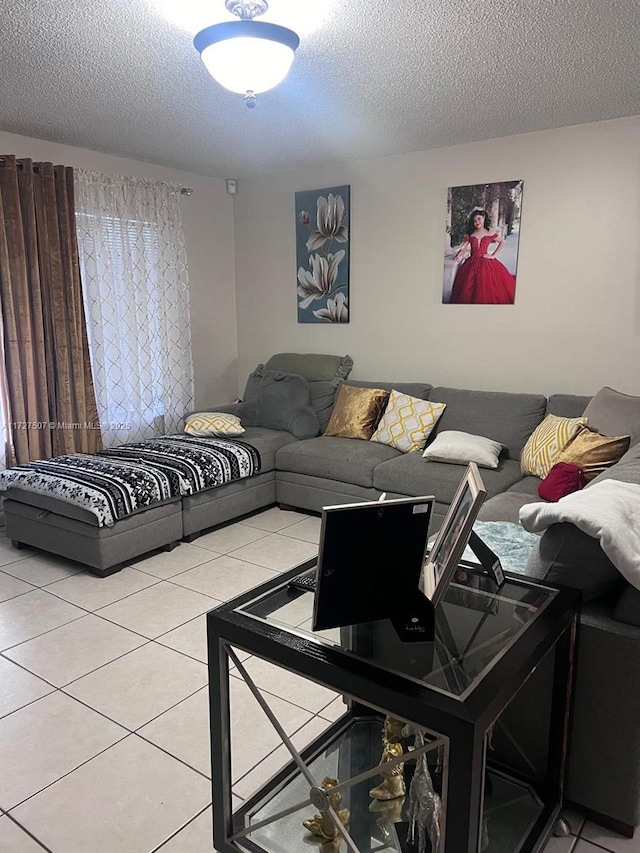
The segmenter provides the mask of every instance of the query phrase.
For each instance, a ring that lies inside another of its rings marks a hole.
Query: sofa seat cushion
[[[261,473],[267,473],[274,470],[276,466],[275,457],[277,451],[286,445],[299,442],[290,432],[259,427],[247,427],[240,440],[252,446],[259,452],[261,460]]]
[[[450,503],[465,472],[465,468],[454,464],[425,461],[420,454],[404,454],[381,464],[375,469],[373,485],[381,491],[394,492],[413,496],[433,494],[440,502]],[[521,478],[519,463],[514,460],[502,460],[497,469],[483,469],[481,475],[489,497],[507,489]]]
[[[525,505],[541,499],[537,496],[510,490],[499,494],[484,502],[479,511],[478,516],[478,520],[496,522],[501,521],[510,522],[514,524],[519,524],[519,513],[521,508]]]
[[[520,494],[524,496],[528,496],[531,502],[540,500],[538,490],[539,486],[542,481],[540,478],[530,475],[526,475],[516,483],[509,487],[508,491]]]
[[[329,436],[321,436],[287,445],[277,452],[276,463],[279,472],[291,472],[310,475],[366,487],[372,487],[376,466],[402,455],[399,451],[385,445],[359,439],[352,439]]]
[[[479,511],[478,518],[484,521],[504,521],[519,524],[519,512],[521,507],[529,503],[541,501],[537,490],[542,481],[538,478],[533,476],[524,476],[505,491],[485,500]]]
[[[448,405],[434,432],[438,433],[445,430],[454,430],[484,436],[500,443],[506,448],[505,454],[508,459],[519,460],[521,452],[530,435],[544,418],[547,399],[541,395],[516,393],[467,390],[445,387],[435,387],[429,393],[429,399]]]

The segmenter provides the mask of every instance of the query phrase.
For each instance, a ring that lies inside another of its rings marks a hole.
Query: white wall
[[[196,406],[231,400],[235,396],[238,382],[235,291],[234,278],[232,197],[227,196],[224,181],[138,161],[108,155],[93,151],[0,132],[0,156],[4,153],[112,174],[120,174],[177,183],[194,188],[193,196],[183,198],[182,209],[188,260],[191,302],[192,346],[194,366]]]
[[[460,387],[515,391],[592,393],[605,384],[634,395],[640,393],[640,118],[636,117],[373,160],[364,160],[239,182],[235,205],[236,275],[240,388],[253,366],[277,351],[349,353],[355,359],[353,378],[423,380]],[[446,187],[523,178],[524,184],[516,300],[513,306],[441,305]],[[294,191],[351,184],[351,323],[345,326],[297,324]]]

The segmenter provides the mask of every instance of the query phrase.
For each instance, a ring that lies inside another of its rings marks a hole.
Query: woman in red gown
[[[476,209],[470,215],[466,234],[461,248],[455,256],[456,263],[462,261],[455,276],[451,296],[449,302],[457,304],[513,304],[515,296],[515,278],[496,257],[502,249],[505,241],[499,234],[488,229],[489,221],[488,213],[484,210]],[[496,248],[490,251],[491,244],[497,244]]]

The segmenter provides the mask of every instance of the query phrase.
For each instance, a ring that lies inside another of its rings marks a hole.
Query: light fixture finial
[[[204,29],[195,36],[194,44],[211,75],[223,86],[231,91],[244,95],[245,104],[252,109],[256,104],[256,95],[275,87],[286,77],[299,44],[299,37],[292,30],[275,24],[252,20],[268,10],[268,0],[225,0],[225,7],[240,20],[220,23]]]
[[[244,20],[250,20],[263,14],[268,10],[268,4],[267,0],[225,0],[225,7],[233,14]]]

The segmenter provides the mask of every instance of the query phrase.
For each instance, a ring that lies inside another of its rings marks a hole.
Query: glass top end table
[[[579,601],[579,594],[509,575],[500,590],[481,588],[477,575],[460,573],[436,611],[434,641],[403,644],[388,619],[319,632],[310,630],[314,594],[290,587],[287,582],[313,565],[310,561],[213,610],[207,615],[214,814],[214,847],[221,853],[291,853],[315,849],[325,853],[371,853],[378,850],[418,853],[411,803],[419,766],[425,768],[434,797],[437,835],[426,833],[424,850],[439,853],[537,853],[543,849],[561,808]],[[344,714],[304,745],[289,736],[251,678],[251,659],[241,662],[238,649],[343,696]],[[241,784],[243,803],[233,812],[231,795],[234,779],[231,732],[235,714],[228,683],[242,678],[265,712],[265,732],[272,726],[281,738],[282,767],[253,791]],[[404,774],[405,794],[380,803],[372,794],[390,776],[382,748],[389,719],[399,725],[397,765]],[[347,817],[332,840],[304,832],[307,826],[318,829],[320,818],[313,795],[329,779],[338,785],[334,824]]]
[[[315,632],[311,629],[313,593],[288,586],[289,577],[273,588],[260,592],[238,607],[238,612],[299,635],[310,641],[365,657],[388,670],[416,680],[453,696],[464,697],[509,648],[558,593],[557,589],[541,584],[534,584],[508,579],[498,591],[489,579],[470,572],[458,571],[458,582],[450,585],[442,603],[436,608],[434,642],[403,643],[392,629],[389,620]],[[378,638],[378,642],[367,642],[372,638]]]

